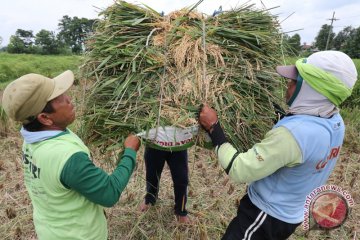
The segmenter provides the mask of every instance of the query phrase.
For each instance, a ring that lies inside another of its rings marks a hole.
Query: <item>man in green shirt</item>
[[[32,202],[34,225],[39,239],[103,239],[107,239],[107,225],[104,213],[104,207],[110,207],[117,203],[134,169],[136,161],[136,153],[139,148],[140,142],[136,136],[132,135],[128,136],[124,143],[125,150],[123,155],[119,156],[120,162],[111,175],[94,165],[89,150],[78,136],[67,128],[75,119],[75,110],[70,98],[65,92],[73,85],[74,77],[72,71],[67,71],[52,79],[37,74],[27,74],[10,83],[4,91],[2,103],[4,110],[11,119],[21,122],[23,126],[20,132],[24,138],[23,151],[24,181]]]

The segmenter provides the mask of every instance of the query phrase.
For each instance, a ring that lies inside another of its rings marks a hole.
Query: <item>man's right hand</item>
[[[134,135],[130,134],[125,140],[124,145],[125,148],[130,148],[136,151],[138,151],[138,150],[140,146],[140,141],[138,137]]]
[[[207,104],[203,104],[200,110],[199,117],[199,122],[202,127],[207,131],[211,133],[212,132],[212,128],[218,121],[218,119],[216,111],[208,106]]]

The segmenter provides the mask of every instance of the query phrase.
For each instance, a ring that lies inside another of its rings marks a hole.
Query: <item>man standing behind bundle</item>
[[[188,166],[188,154],[187,149],[193,145],[193,132],[192,127],[182,129],[171,126],[152,128],[148,131],[140,134],[146,141],[146,146],[144,155],[146,171],[146,194],[143,202],[139,208],[143,212],[149,209],[151,205],[155,204],[158,198],[161,175],[166,161],[167,165],[168,164],[173,182],[174,193],[175,197],[174,213],[179,223],[191,223],[186,209],[187,197],[187,189],[189,181]]]
[[[140,211],[146,211],[150,206],[155,204],[157,200],[159,191],[159,184],[161,176],[165,163],[165,161],[168,165],[171,173],[173,183],[175,199],[174,212],[179,223],[190,223],[187,210],[186,211],[188,179],[188,155],[187,150],[175,151],[171,151],[161,150],[146,146],[144,155],[146,171],[146,193],[144,201],[140,206]]]
[[[325,184],[337,161],[344,137],[345,127],[337,107],[350,95],[357,78],[357,73],[354,63],[346,54],[336,51],[325,51],[312,54],[306,59],[301,59],[297,61],[295,66],[277,66],[277,72],[282,76],[289,79],[286,95],[286,101],[289,106],[288,114],[275,125],[273,129],[269,131],[261,142],[256,144],[246,152],[240,153],[227,140],[218,120],[216,112],[206,105],[201,109],[199,121],[203,128],[209,132],[221,165],[233,181],[241,183],[250,182],[247,194],[241,199],[236,216],[229,225],[222,239],[272,239],[276,240],[287,239],[304,219],[303,210],[306,196],[319,186]]]
[[[133,135],[128,136],[124,143],[125,153],[120,157],[120,163],[111,175],[94,165],[91,159],[89,150],[77,135],[67,128],[75,119],[75,110],[70,98],[65,92],[72,86],[75,77],[71,71],[67,71],[52,79],[36,74],[27,74],[12,82],[5,89],[2,102],[5,111],[9,117],[22,123],[21,135],[24,137],[23,152],[24,180],[33,205],[33,219],[38,239],[90,239],[103,240],[107,239],[107,225],[103,207],[111,207],[118,201],[121,194],[128,182],[136,164],[136,153],[140,144],[139,139]]]

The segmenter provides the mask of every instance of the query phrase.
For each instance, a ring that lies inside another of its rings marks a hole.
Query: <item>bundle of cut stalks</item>
[[[274,68],[280,58],[280,45],[281,37],[276,19],[264,10],[254,10],[252,6],[243,6],[213,17],[184,9],[162,16],[151,8],[134,5],[119,1],[101,13],[104,18],[97,23],[97,29],[87,44],[87,59],[84,65],[87,76],[96,79],[87,97],[89,100],[86,106],[85,121],[86,134],[89,140],[102,147],[109,148],[119,143],[122,138],[132,131],[136,133],[160,126],[168,126],[185,127],[197,124],[196,117],[200,104],[205,102],[216,109],[222,125],[230,141],[240,150],[244,150],[260,139],[271,127],[275,118],[273,103],[282,102],[275,95],[275,90],[279,90],[279,82],[274,73]]]

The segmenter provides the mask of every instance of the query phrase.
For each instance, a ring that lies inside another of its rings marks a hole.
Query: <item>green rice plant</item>
[[[231,142],[240,150],[244,150],[260,139],[271,126],[275,117],[273,102],[281,105],[282,101],[275,93],[275,89],[283,85],[273,72],[281,57],[281,36],[276,18],[267,11],[254,9],[252,5],[245,5],[213,17],[184,9],[162,16],[151,8],[138,6],[121,1],[117,2],[101,13],[104,19],[97,21],[97,29],[87,43],[87,51],[83,71],[85,77],[94,79],[95,83],[88,92],[88,101],[86,105],[84,130],[86,137],[96,145],[107,148],[115,145],[130,132],[138,132],[161,126],[185,127],[197,124],[196,117],[200,104],[205,102],[216,109],[220,120]]]
[[[344,144],[352,151],[360,154],[360,107],[358,106],[357,106],[353,108],[345,108],[341,109],[341,114],[344,120],[346,128],[345,135]]]
[[[357,81],[353,89],[351,96],[347,99],[345,101],[342,105],[342,107],[353,108],[360,106],[360,81]],[[354,62],[358,73],[358,78],[359,80],[360,66],[360,59],[353,59]]]

